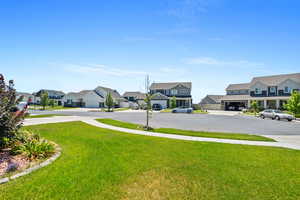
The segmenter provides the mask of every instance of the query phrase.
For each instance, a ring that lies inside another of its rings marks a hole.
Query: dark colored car
[[[162,106],[159,104],[153,104],[152,109],[158,111],[162,110]]]

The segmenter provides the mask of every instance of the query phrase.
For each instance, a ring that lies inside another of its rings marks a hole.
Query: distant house
[[[192,83],[190,82],[170,82],[168,83],[153,83],[150,87],[150,92],[153,96],[152,101],[151,99],[151,104],[157,104],[161,105],[162,108],[165,108],[169,107],[171,98],[176,96],[176,106],[179,107],[191,107],[192,105],[192,95],[191,97]]]
[[[52,99],[56,101],[58,105],[62,105],[64,94],[65,96],[65,93],[61,91],[51,90],[46,89],[42,89],[36,93],[36,97],[39,97],[40,98],[43,93],[47,93],[50,100],[51,99]]]
[[[84,90],[77,93],[73,92],[71,92],[67,94],[63,97],[63,103],[65,107],[77,107],[96,108],[104,108],[105,106],[104,102],[105,100],[104,98],[100,96],[93,90]]]
[[[22,97],[22,101],[24,102],[28,102],[30,104],[34,103],[34,100],[35,98],[33,94],[22,92],[17,92],[17,98],[18,100],[21,96]]]
[[[128,102],[126,99],[122,98],[120,94],[115,90],[110,88],[100,86],[92,90],[85,90],[75,93],[77,92],[71,92],[67,94],[63,97],[63,103],[65,107],[75,107],[96,108],[104,108],[106,107],[105,103],[108,93],[110,93],[112,97],[115,104],[115,107],[128,107],[127,102]]]
[[[221,99],[222,99],[224,95],[208,95],[204,98],[203,98],[199,104],[201,108],[201,109],[206,110],[221,110]]]
[[[138,92],[126,92],[123,94],[123,98],[124,98],[129,101],[130,105],[130,107],[134,107],[134,104],[131,103],[136,103],[136,106],[141,107],[145,105],[146,104],[145,102],[146,94],[142,93],[137,91]]]
[[[129,107],[128,100],[124,99],[119,93],[117,90],[105,87],[99,86],[93,90],[100,96],[105,99],[106,99],[107,96],[109,92],[110,93],[112,97],[115,104],[115,107]]]

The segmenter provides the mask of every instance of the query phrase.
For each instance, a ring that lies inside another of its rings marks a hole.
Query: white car
[[[193,112],[193,108],[188,108],[178,107],[180,108],[176,108],[172,110],[172,113],[192,113]]]

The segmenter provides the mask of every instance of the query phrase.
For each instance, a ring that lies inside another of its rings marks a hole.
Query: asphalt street
[[[262,119],[250,116],[236,115],[232,116],[222,115],[200,114],[183,114],[161,113],[153,113],[150,120],[150,126],[157,128],[161,127],[203,131],[216,132],[241,133],[264,135],[300,135],[300,122],[277,121],[269,119]],[[115,112],[111,113],[103,112],[70,111],[66,110],[65,109],[60,111],[31,111],[32,114],[59,114],[75,116],[88,116],[98,118],[110,118],[123,121],[141,124],[145,123],[146,116],[144,112]]]

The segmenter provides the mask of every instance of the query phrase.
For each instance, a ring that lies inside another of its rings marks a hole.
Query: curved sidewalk
[[[209,138],[201,137],[189,136],[170,134],[161,133],[144,131],[117,127],[101,123],[93,119],[84,119],[80,121],[82,121],[86,123],[97,127],[109,129],[128,133],[141,135],[158,137],[165,138],[183,140],[193,141],[212,142],[223,143],[234,144],[251,145],[262,146],[279,147],[288,148],[298,150],[300,150],[300,146],[292,144],[279,142],[269,142],[257,141],[237,140],[227,139]]]
[[[227,139],[209,138],[201,137],[189,136],[170,134],[151,132],[144,131],[117,127],[101,123],[95,120],[95,118],[88,117],[70,116],[58,116],[60,117],[42,118],[30,119],[26,119],[24,123],[25,126],[30,125],[34,125],[52,123],[68,122],[75,121],[81,121],[94,126],[128,133],[141,135],[158,137],[165,138],[183,140],[194,141],[211,142],[224,143],[233,144],[252,145],[261,146],[280,147],[293,149],[300,150],[300,145],[294,143],[286,142],[271,142],[255,141],[239,140]]]

